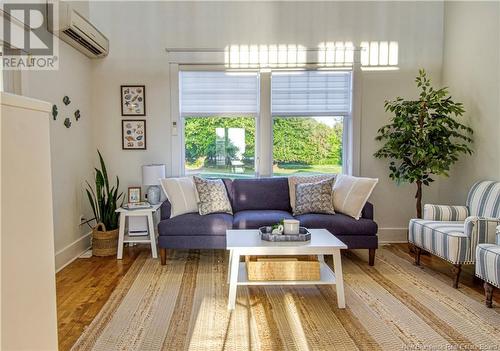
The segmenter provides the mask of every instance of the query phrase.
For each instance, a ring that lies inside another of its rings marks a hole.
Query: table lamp
[[[142,165],[142,181],[143,185],[148,186],[147,193],[147,199],[150,204],[154,205],[159,203],[160,199],[161,191],[159,186],[160,184],[160,179],[165,178],[165,165],[161,164],[153,164],[149,165]]]

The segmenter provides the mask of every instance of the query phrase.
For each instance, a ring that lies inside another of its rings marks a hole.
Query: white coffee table
[[[312,235],[311,240],[307,242],[271,242],[260,240],[260,234],[258,230],[226,230],[226,248],[230,251],[228,276],[229,290],[229,294],[228,309],[233,310],[235,306],[237,285],[310,285],[327,284],[336,285],[337,300],[339,308],[345,308],[345,301],[340,250],[348,248],[345,244],[325,229],[310,229]],[[240,261],[240,257],[246,255],[317,255],[320,262],[320,280],[316,281],[249,281],[247,277],[246,264]],[[323,255],[333,255],[334,267],[334,271],[324,262]]]

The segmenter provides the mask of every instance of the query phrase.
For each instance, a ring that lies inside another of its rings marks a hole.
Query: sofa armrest
[[[160,216],[161,220],[169,219],[171,215],[171,204],[167,198],[162,204],[160,208]]]
[[[424,209],[424,218],[422,218],[426,220],[439,221],[463,221],[469,216],[469,212],[468,207],[464,206],[437,205],[432,204],[425,204]]]
[[[500,245],[500,225],[496,227],[496,244],[499,245]]]
[[[372,203],[368,202],[366,202],[362,210],[361,217],[362,218],[373,220],[374,218],[374,207]]]

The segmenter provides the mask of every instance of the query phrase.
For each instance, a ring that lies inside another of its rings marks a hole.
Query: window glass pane
[[[205,176],[238,178],[239,177],[253,177],[255,173],[255,117],[186,117],[185,122],[185,173]]]
[[[285,176],[297,174],[342,173],[342,163],[343,117],[277,117],[275,116],[273,120],[273,176]]]

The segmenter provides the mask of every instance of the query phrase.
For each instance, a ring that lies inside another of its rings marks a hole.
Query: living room
[[[94,1],[46,2],[2,2],[2,187],[2,297],[1,350],[113,350],[242,349],[275,350],[499,348],[499,324],[500,240],[500,153],[500,3],[471,1],[344,2],[340,1]],[[50,55],[39,53],[27,33],[52,42]],[[261,267],[262,279],[250,279],[250,267]],[[262,237],[284,240],[291,235],[298,243],[267,242]],[[39,12],[43,27],[27,24]],[[39,58],[27,68],[22,59]],[[258,242],[242,240],[258,235]]]

